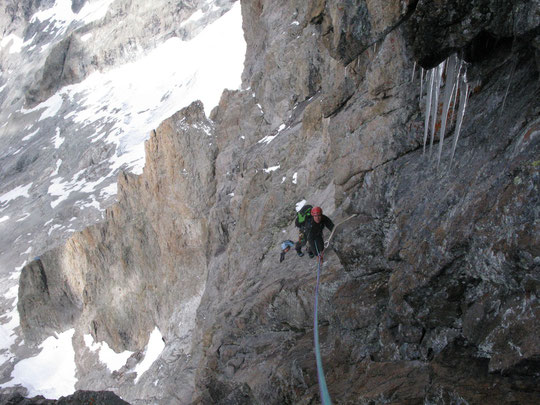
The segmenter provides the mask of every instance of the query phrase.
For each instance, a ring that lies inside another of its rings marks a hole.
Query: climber
[[[289,240],[286,240],[282,242],[281,246],[280,263],[284,260],[285,256],[285,254],[289,251],[292,246],[295,246],[295,243],[293,241]]]
[[[307,217],[311,215],[311,209],[314,208],[310,205],[306,204],[298,211],[295,221],[295,225],[299,230],[299,237],[298,241],[295,246],[295,249],[299,257],[305,256],[303,252],[302,253],[302,248],[306,243],[305,230],[305,226]]]
[[[325,227],[332,231],[334,227],[334,223],[327,216],[323,215],[321,207],[313,207],[310,213],[311,215],[306,218],[304,229],[307,242],[309,242],[308,253],[309,257],[312,258],[316,255],[322,260],[324,248],[323,231],[324,227]]]

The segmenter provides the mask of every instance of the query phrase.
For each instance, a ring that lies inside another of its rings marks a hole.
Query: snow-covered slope
[[[245,52],[240,5],[230,0],[207,0],[182,2],[109,0],[81,1],[59,0],[42,2],[38,10],[32,2],[0,2],[4,13],[0,18],[0,104],[0,291],[4,295],[0,300],[0,350],[3,374],[0,378],[8,386],[25,381],[22,361],[15,370],[18,376],[10,381],[10,373],[18,357],[29,355],[17,334],[18,318],[16,303],[18,278],[23,265],[29,260],[64,241],[73,232],[101,219],[104,209],[115,201],[117,175],[121,169],[139,173],[144,165],[144,141],[159,123],[196,99],[203,101],[207,115],[218,102],[224,88],[239,88]],[[33,393],[51,392],[38,389],[35,383]]]

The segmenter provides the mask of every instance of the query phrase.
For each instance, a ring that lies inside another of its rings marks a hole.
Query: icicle
[[[513,77],[517,63],[517,59],[514,53],[515,40],[515,36],[512,41],[511,50],[512,58],[513,62],[508,82],[503,100],[503,102],[501,108],[501,114],[504,110],[504,108],[506,101],[506,100]]]
[[[423,150],[424,155],[426,150],[428,134],[431,130],[431,135],[429,151],[429,157],[431,159],[437,124],[439,101],[443,75],[445,72],[444,89],[442,96],[442,108],[440,120],[440,139],[437,160],[437,170],[439,170],[446,131],[454,122],[454,114],[456,117],[455,130],[450,165],[452,164],[464,117],[467,102],[470,91],[470,86],[467,82],[466,75],[466,64],[458,58],[457,54],[453,54],[447,60],[442,62],[436,67],[425,71],[422,67],[420,75],[420,102],[422,101],[423,95],[424,80],[425,80],[426,92]],[[458,105],[458,92],[459,94],[459,108]]]
[[[437,161],[437,169],[439,168],[445,134],[448,115],[450,104],[458,78],[457,74],[458,72],[456,68],[458,64],[458,60],[455,54],[448,58],[445,83],[443,97],[443,104],[441,120],[440,137],[438,154]]]
[[[419,99],[421,103],[423,93],[423,89],[424,75],[424,70],[425,69],[421,68],[420,83],[420,97]]]
[[[462,123],[466,107],[469,91],[469,86],[466,82],[465,76],[462,76],[461,80],[462,82],[460,98],[460,103],[457,116],[457,121],[454,136],[453,146],[451,156],[450,167],[452,164],[456,147],[459,137]]]
[[[517,61],[514,61],[509,77],[507,86],[503,100],[503,102],[501,108],[501,114],[504,110],[507,96],[509,92],[509,88],[510,88],[513,77],[517,63]]]
[[[459,59],[458,60],[458,65],[456,73],[457,73],[455,84],[456,86],[453,96],[452,106],[451,113],[449,113],[451,120],[450,118],[450,123],[449,127],[454,121],[454,115],[456,114],[457,108],[457,103],[458,99],[457,99],[460,87],[459,85],[460,81],[462,67],[463,65],[463,61]]]
[[[414,81],[416,66],[416,62],[414,62],[413,67],[411,81],[412,82]]]
[[[423,154],[425,154],[427,139],[429,128],[429,120],[431,112],[432,98],[432,93],[435,74],[435,69],[431,69],[427,72],[427,76],[429,76],[429,81],[428,94],[426,102],[426,107],[425,120],[424,131],[423,150]]]
[[[442,73],[444,69],[445,61],[444,61],[435,69],[434,74],[436,75],[434,84],[433,89],[435,92],[433,96],[432,114],[431,131],[431,137],[430,144],[429,155],[431,158],[432,149],[434,141],[436,127],[438,107],[438,101],[440,90],[440,84],[442,76]]]

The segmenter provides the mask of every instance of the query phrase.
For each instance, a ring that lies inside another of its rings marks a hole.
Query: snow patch
[[[48,189],[48,193],[52,196],[56,196],[57,198],[51,201],[50,205],[54,209],[62,202],[69,198],[70,194],[74,192],[91,193],[97,189],[99,185],[106,181],[110,177],[111,173],[108,174],[94,181],[87,181],[81,178],[86,170],[82,170],[75,174],[73,180],[67,181],[62,178],[54,178],[51,180],[51,184]],[[105,192],[109,192],[113,190],[114,189],[109,187],[105,189]],[[92,206],[97,204],[98,208],[99,204],[97,201],[90,204]]]
[[[62,396],[66,396],[74,393],[77,380],[75,376],[76,371],[75,358],[75,354],[72,343],[72,339],[74,334],[74,328],[58,335],[49,337],[39,346],[42,350],[37,356],[25,359],[16,364],[11,375],[12,379],[8,382],[1,385],[0,388],[12,387],[19,384],[27,388],[29,397],[40,395],[50,399],[57,399]]]
[[[4,298],[8,299],[17,298],[18,298],[18,292],[19,288],[18,284],[8,289],[8,291],[4,294]]]
[[[118,370],[124,366],[129,358],[133,353],[129,351],[118,353],[111,349],[106,342],[99,343],[95,343],[91,335],[87,334],[88,335],[84,335],[84,340],[87,347],[93,352],[98,351],[98,354],[100,362],[106,365],[110,372],[113,372]]]
[[[275,166],[265,169],[262,170],[266,173],[269,173],[275,171],[280,168],[280,165]]]
[[[264,143],[269,144],[273,139],[277,137],[277,133],[276,135],[268,135],[263,138],[262,139],[257,142],[259,143]]]
[[[87,24],[103,18],[106,14],[110,4],[115,0],[100,0],[86,3],[82,9],[76,14],[71,10],[72,0],[57,0],[51,8],[37,12],[31,17],[30,22],[33,23],[39,21],[43,22],[48,20],[52,20],[45,31],[58,30],[57,36],[65,33],[70,24],[74,22],[79,22],[83,24]]]
[[[286,127],[286,125],[285,124],[281,124],[277,131],[278,132],[274,135],[268,135],[257,142],[259,143],[264,143],[268,144],[278,136]]]
[[[57,176],[59,172],[59,169],[62,163],[62,159],[58,159],[56,163],[56,167],[54,172],[51,175],[51,177]]]
[[[2,323],[0,323],[0,362],[4,363],[10,360],[14,357],[10,350],[11,346],[15,343],[17,337],[14,331],[20,324],[19,314],[17,308],[16,302],[15,302],[11,311],[3,314],[2,317]],[[18,289],[18,283],[17,286],[17,293],[10,288],[10,297],[5,298],[13,298],[11,295],[16,294],[14,298],[17,299]],[[20,272],[16,272],[17,279]],[[14,277],[10,277],[12,280]]]
[[[87,42],[93,35],[93,33],[88,33],[84,35],[79,39],[83,42]]]
[[[64,143],[65,139],[66,138],[61,137],[60,128],[57,127],[56,130],[56,135],[53,139],[55,149],[59,149],[60,146]]]
[[[62,228],[62,226],[58,224],[53,225],[49,230],[48,233],[49,237],[55,230]]]
[[[25,213],[15,222],[22,222],[27,219],[27,218],[31,216],[31,214],[29,213]]]
[[[145,356],[142,362],[137,365],[134,371],[137,373],[137,377],[135,379],[135,385],[140,378],[151,366],[154,362],[159,357],[165,346],[161,333],[157,327],[151,332],[150,338],[145,351]]]
[[[0,203],[5,203],[16,199],[20,197],[28,198],[30,197],[29,192],[30,189],[33,184],[34,183],[30,183],[30,184],[23,186],[19,186],[0,196]]]
[[[3,38],[1,42],[0,41],[0,46],[3,48],[9,44],[11,44],[9,51],[10,54],[16,53],[20,53],[21,50],[23,45],[23,41],[21,38],[14,34],[10,34]]]
[[[32,138],[33,137],[39,132],[40,128],[37,129],[33,132],[23,138],[22,137],[22,141],[26,141]]]
[[[117,184],[115,181],[108,186],[100,190],[100,197],[104,199],[106,199],[113,196],[117,194]]]
[[[38,121],[40,121],[50,117],[55,117],[62,106],[63,102],[62,96],[59,92],[55,94],[45,101],[30,109],[21,109],[21,113],[27,114],[44,109]]]
[[[195,22],[199,20],[204,17],[204,13],[199,9],[194,13],[186,20],[181,23],[180,26],[181,27],[182,27],[190,23],[191,22]]]

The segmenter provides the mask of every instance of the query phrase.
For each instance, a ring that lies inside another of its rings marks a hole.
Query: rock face
[[[23,270],[19,293],[19,309],[25,336],[37,343],[53,329],[76,327],[80,389],[112,388],[130,403],[192,404],[306,404],[319,402],[313,345],[313,296],[316,277],[316,261],[290,255],[279,265],[279,242],[297,237],[293,224],[295,203],[303,199],[322,208],[337,223],[353,214],[357,215],[339,226],[325,258],[320,296],[320,337],[326,378],[333,401],[340,404],[417,403],[534,403],[539,396],[540,334],[538,291],[540,281],[539,152],[538,3],[530,0],[505,5],[498,2],[411,2],[263,1],[242,1],[243,23],[248,45],[242,91],[226,91],[209,120],[197,102],[162,123],[146,144],[147,162],[142,176],[120,175],[118,204],[107,211],[107,221],[74,235],[65,246],[49,252]],[[454,160],[450,163],[456,111],[454,106],[439,168],[430,149],[423,153],[425,85],[420,95],[420,71],[413,75],[413,62],[430,69],[455,52],[466,61],[471,91]],[[166,346],[161,356],[137,384],[133,380],[134,357],[118,372],[111,374],[93,364],[82,344],[82,334],[90,333],[116,350],[142,350],[155,326],[162,332]]]

